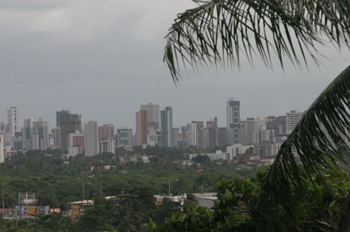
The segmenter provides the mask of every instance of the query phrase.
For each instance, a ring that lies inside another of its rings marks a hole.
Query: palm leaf
[[[307,184],[301,179],[306,178],[312,180],[311,176],[317,176],[322,178],[324,172],[335,167],[337,161],[343,161],[350,154],[348,145],[350,126],[350,92],[348,88],[350,85],[350,65],[328,86],[314,102],[305,113],[295,128],[282,145],[264,181],[259,198],[258,208],[262,216],[260,225],[268,231],[282,231],[281,223],[275,209],[281,206],[297,224],[300,217],[298,207],[298,200],[304,197]],[[302,168],[297,167],[300,163]]]
[[[350,32],[350,2],[343,0],[319,0],[315,1],[305,0],[209,0],[205,1],[197,1],[198,7],[186,11],[178,16],[168,32],[163,61],[168,65],[170,72],[175,83],[179,82],[180,74],[180,66],[188,64],[193,67],[212,64],[227,67],[239,67],[242,54],[253,66],[253,58],[256,54],[267,67],[272,68],[271,53],[274,52],[283,68],[285,56],[295,65],[300,67],[301,61],[307,65],[307,59],[306,54],[308,54],[318,63],[315,43],[323,43],[319,36],[327,37],[331,41],[339,45],[343,42],[347,45]]]

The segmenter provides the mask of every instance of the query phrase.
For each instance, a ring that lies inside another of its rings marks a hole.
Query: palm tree
[[[227,67],[239,67],[242,53],[252,65],[255,56],[259,57],[267,67],[272,68],[272,57],[274,53],[283,68],[286,57],[297,67],[306,64],[309,56],[318,64],[316,44],[332,43],[339,47],[343,45],[349,48],[350,28],[350,2],[345,0],[195,0],[198,4],[197,8],[190,9],[177,16],[166,37],[167,41],[164,54],[164,61],[168,66],[174,82],[177,83],[181,77],[180,67],[188,65],[192,67],[210,65]],[[349,153],[349,147],[345,141],[349,139],[350,123],[350,91],[348,87],[350,83],[350,65],[326,88],[305,113],[299,123],[283,144],[264,180],[256,207],[260,213],[259,226],[265,231],[286,231],[274,209],[278,207],[283,207],[295,223],[299,224],[298,200],[305,196],[305,182],[301,179],[317,175],[321,179],[326,171],[336,167],[336,161],[343,161]],[[337,231],[347,231],[350,227],[350,219],[342,216],[350,213],[350,193],[347,197],[348,211],[343,211],[337,226]]]

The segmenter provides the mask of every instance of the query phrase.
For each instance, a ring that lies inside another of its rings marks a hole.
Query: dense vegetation
[[[193,205],[189,207],[184,207],[184,211],[173,214],[166,219],[165,223],[159,224],[151,222],[149,226],[152,231],[160,232],[171,231],[190,231],[194,232],[217,231],[229,231],[246,232],[265,231],[260,221],[261,212],[257,207],[258,195],[261,194],[261,187],[266,173],[258,170],[256,179],[244,179],[236,176],[232,181],[226,180],[218,180],[218,186],[219,190],[217,195],[219,202],[215,207],[213,211],[209,211],[204,208]],[[303,180],[307,186],[305,198],[297,204],[301,216],[293,218],[289,216],[288,208],[278,207],[271,206],[268,210],[272,210],[280,216],[281,226],[288,231],[334,231],[336,227],[342,206],[346,200],[346,196],[350,189],[350,183],[348,178],[350,173],[332,169],[323,179],[313,176],[311,181],[304,170],[305,177]],[[298,193],[296,189],[290,189],[293,196]]]
[[[113,218],[119,209],[128,211],[131,207],[118,208],[115,202],[111,202],[97,197],[104,196],[121,196],[122,188],[125,197],[134,194],[137,189],[145,189],[150,196],[156,194],[167,195],[169,190],[169,178],[172,195],[188,193],[190,201],[187,205],[196,201],[189,193],[200,192],[202,188],[207,192],[213,192],[218,190],[216,181],[220,179],[229,180],[236,176],[254,177],[256,170],[235,170],[233,165],[225,161],[214,162],[199,156],[197,164],[185,165],[174,161],[185,160],[185,153],[196,152],[193,150],[183,150],[155,147],[143,149],[137,147],[132,151],[127,151],[123,149],[117,149],[116,154],[108,153],[102,154],[92,157],[87,157],[80,155],[65,160],[61,159],[61,150],[29,151],[24,154],[19,152],[8,159],[0,166],[0,183],[4,186],[5,208],[11,208],[18,204],[18,192],[35,192],[40,205],[54,205],[64,211],[68,210],[67,202],[83,200],[83,181],[84,183],[84,199],[97,199],[97,203],[94,208],[89,209],[85,212],[84,217],[109,214]],[[60,215],[54,215],[37,218],[34,224],[15,221],[2,221],[3,230],[8,231],[19,229],[29,230],[41,227],[46,228],[49,232],[49,227],[56,223],[56,227],[75,230],[77,226],[87,225],[87,223],[71,223]],[[180,211],[178,205],[166,199],[162,205],[155,209],[154,204],[155,199],[152,198],[152,208],[143,209],[142,220],[129,219],[132,228],[139,230],[142,224],[149,222],[150,218],[157,223],[161,223],[169,213]],[[140,159],[136,162],[129,162],[123,163],[119,161],[119,156],[125,155],[144,154],[150,157],[150,163],[145,163]],[[101,226],[107,230],[110,226],[115,229],[119,225],[116,221],[106,227]],[[0,194],[0,208],[2,205],[2,194]],[[125,200],[120,207],[129,202]],[[110,169],[104,169],[110,165]]]

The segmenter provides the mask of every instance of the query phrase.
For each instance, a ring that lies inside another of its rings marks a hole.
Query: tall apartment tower
[[[223,146],[228,144],[227,139],[227,128],[225,127],[219,127],[218,130],[218,145],[219,147],[223,147]]]
[[[162,147],[173,147],[174,145],[173,131],[172,114],[172,107],[168,106],[164,108],[166,109],[161,111],[160,110],[161,118],[161,141]]]
[[[149,133],[149,127],[148,110],[141,110],[138,112],[136,112],[136,146],[140,146],[144,144],[147,144],[147,136]]]
[[[60,127],[55,128],[51,129],[51,133],[53,134],[54,146],[61,146],[61,138],[60,131]]]
[[[189,145],[192,145],[197,147],[198,148],[202,148],[204,147],[203,140],[203,134],[204,122],[202,121],[192,121],[192,122],[187,124],[188,129],[187,129]]]
[[[62,149],[64,153],[66,149],[67,150],[69,143],[69,135],[70,133],[74,133],[77,131],[81,131],[82,128],[81,123],[81,116],[82,115],[66,113],[68,114],[60,114],[60,132],[61,140],[60,138],[61,144],[61,149]]]
[[[98,136],[98,125],[97,121],[89,121],[88,123],[84,124],[84,142],[85,152],[85,156],[89,156],[89,157],[97,155],[99,151]]]
[[[141,105],[141,110],[147,110],[148,112],[148,120],[149,128],[153,128],[155,130],[160,129],[160,112],[159,105],[154,105],[153,103],[149,103],[146,105]]]
[[[258,129],[258,122],[254,119],[256,118],[247,118],[244,122],[244,136],[243,140],[249,144],[252,144],[253,142],[253,132]]]
[[[187,148],[189,145],[189,139],[188,126],[181,126],[179,129],[179,139],[175,145],[178,147],[176,148],[182,149]]]
[[[33,118],[24,120],[25,124],[25,125],[22,129],[22,138],[21,136],[22,142],[22,149],[25,150],[46,150],[49,145],[49,135],[48,131],[49,125],[48,121],[43,121],[42,117],[41,119],[40,117],[38,121],[33,122]]]
[[[27,127],[33,127],[33,118],[31,117],[28,119],[24,119],[24,125],[22,126]]]
[[[132,148],[132,129],[124,128],[117,130],[118,146],[124,146],[126,148]]]
[[[234,98],[229,98],[226,104],[227,108],[227,140],[228,144],[232,145],[235,144],[240,143],[241,140],[240,135],[240,102],[235,100]]]
[[[112,124],[105,124],[102,126],[98,127],[98,135],[99,141],[104,140],[108,140],[110,138],[114,138],[114,125]]]
[[[297,112],[296,110],[292,110],[291,112],[286,114],[286,130],[287,134],[290,134],[293,130],[299,121],[302,117],[304,113],[305,112]]]
[[[4,140],[3,135],[0,135],[0,163],[4,163],[5,159],[4,154]]]
[[[208,133],[207,140],[208,138],[207,146],[211,148],[212,148],[218,145],[218,124],[217,117],[213,118],[215,119],[211,119],[211,120],[206,122],[207,129]]]
[[[180,142],[180,132],[179,128],[173,128],[173,143],[176,148],[179,140]]]
[[[21,132],[21,109],[17,107],[11,107],[7,110],[8,112],[8,118],[9,132],[11,136],[15,136],[16,131],[17,132]]]
[[[63,114],[69,114],[69,111],[63,110],[59,111],[56,111],[56,127],[60,127],[60,116]]]

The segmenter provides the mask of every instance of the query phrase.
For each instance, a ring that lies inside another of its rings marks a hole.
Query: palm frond
[[[283,68],[285,56],[295,65],[300,67],[301,63],[307,64],[307,53],[318,64],[315,43],[322,43],[321,36],[326,36],[331,41],[339,45],[343,42],[347,45],[350,32],[350,1],[338,0],[319,0],[315,1],[305,0],[209,0],[205,1],[197,1],[198,7],[186,11],[178,16],[168,32],[163,61],[168,65],[170,72],[175,83],[179,82],[180,74],[180,66],[188,64],[193,67],[212,64],[227,67],[239,67],[242,53],[253,66],[253,58],[256,54],[267,67],[272,67],[271,55],[274,51]]]
[[[348,88],[350,85],[350,65],[328,86],[314,102],[305,113],[295,128],[282,145],[264,181],[259,198],[258,208],[262,216],[260,225],[268,231],[281,231],[281,227],[279,217],[274,209],[281,207],[298,223],[300,205],[298,204],[298,200],[303,197],[307,186],[303,179],[308,179],[312,180],[311,176],[317,176],[322,178],[324,171],[334,168],[337,161],[344,161],[345,157],[350,155],[349,145],[350,117],[350,92]],[[300,163],[303,168],[298,168]]]

